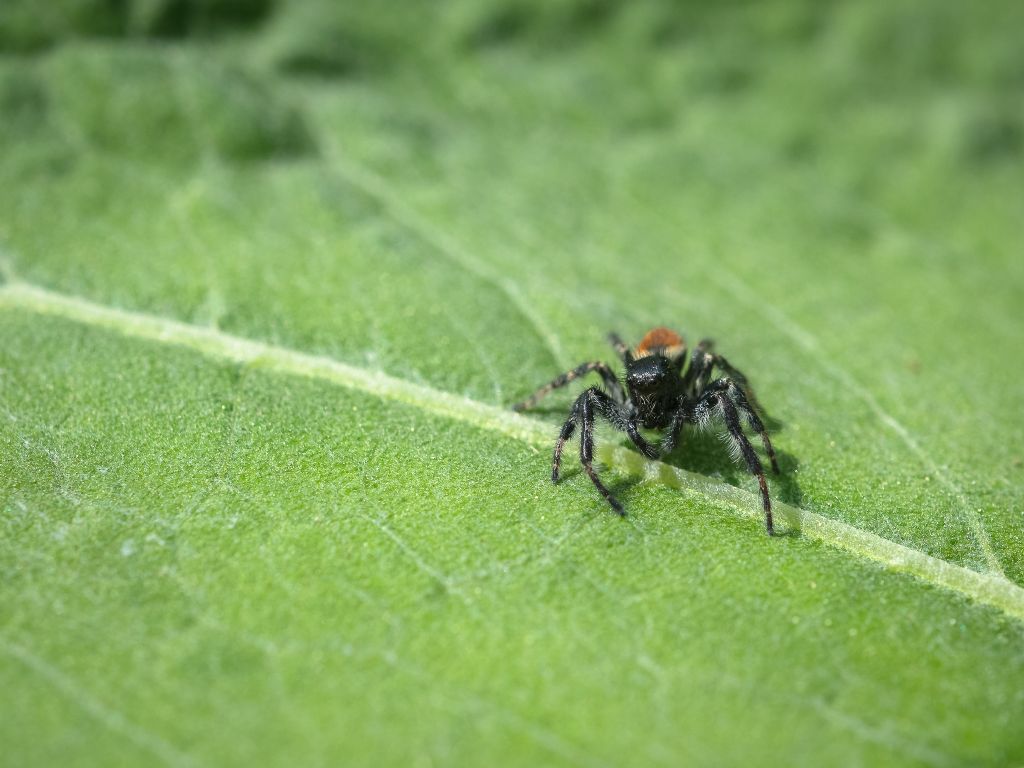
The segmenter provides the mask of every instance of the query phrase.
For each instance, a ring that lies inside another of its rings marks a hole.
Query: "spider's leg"
[[[709,351],[713,343],[710,339],[705,339],[698,344],[691,356],[690,364],[683,377],[683,390],[695,396],[702,394],[710,380],[715,359],[715,355]]]
[[[749,402],[758,410],[763,412],[764,410],[758,401],[748,379],[740,370],[736,368],[721,355],[713,354],[713,363],[741,389]]]
[[[769,535],[773,535],[773,520],[771,502],[762,465],[759,458],[742,430],[739,413],[731,393],[728,389],[720,389],[716,387],[703,396],[699,405],[703,404],[708,409],[719,409],[725,422],[731,444],[745,461],[748,469],[758,480],[762,497],[766,528]]]
[[[753,430],[760,438],[771,463],[772,469],[775,474],[780,473],[775,452],[770,439],[762,421],[758,414],[756,404],[748,399],[749,392],[741,383],[729,378],[724,378],[712,383],[709,388],[726,392],[733,401],[740,413]]]
[[[753,394],[740,385],[733,385],[730,391],[737,406],[754,432],[759,435],[765,450],[769,457],[773,472],[778,475],[780,471],[773,446],[763,423],[756,410],[756,401],[748,401],[747,396]]]
[[[633,357],[632,352],[618,334],[614,332],[609,332],[607,339],[623,362],[623,363],[628,364],[633,361]]]
[[[592,388],[586,393],[595,410],[599,413],[615,428],[624,431],[640,452],[650,459],[657,459],[660,455],[658,449],[644,438],[640,433],[637,418],[633,411],[598,389]]]
[[[640,435],[635,416],[606,393],[595,387],[590,387],[577,398],[569,417],[563,425],[555,446],[552,467],[552,481],[558,483],[561,459],[565,443],[572,437],[578,422],[580,426],[580,461],[595,486],[616,512],[621,515],[625,514],[621,504],[601,481],[593,467],[594,429],[597,414],[603,416],[612,426],[627,433],[636,446],[648,457],[657,458],[657,449]]]
[[[604,363],[600,361],[584,363],[569,371],[557,377],[547,384],[540,388],[528,398],[512,406],[513,410],[520,411],[530,408],[555,389],[565,386],[572,381],[595,370],[601,377],[603,382],[616,402],[621,403],[625,401],[625,393],[620,382],[613,371]]]
[[[595,403],[600,402],[599,395],[604,395],[600,391],[592,388],[583,393],[578,401],[581,405],[580,415],[581,419],[580,455],[581,463],[594,485],[617,514],[624,517],[625,511],[621,504],[602,483],[592,465],[594,441],[593,434],[595,415]]]
[[[577,400],[569,417],[563,425],[556,443],[553,456],[552,467],[552,482],[558,484],[559,477],[561,458],[565,443],[571,438],[575,430],[577,421],[579,418],[579,400]]]

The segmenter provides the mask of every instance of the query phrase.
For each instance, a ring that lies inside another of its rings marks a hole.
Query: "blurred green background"
[[[605,0],[338,2],[251,0],[1,0],[0,5],[0,280],[312,354],[503,409],[574,363],[612,357],[603,335],[612,328],[631,340],[662,323],[697,339],[707,336],[752,379],[771,416],[785,476],[771,481],[775,497],[997,580],[1024,584],[1024,392],[1020,351],[1024,342],[1024,8],[1017,2],[612,2]],[[797,535],[772,541],[724,503],[604,470],[631,517],[615,520],[579,472],[552,488],[548,453],[511,434],[320,381],[262,370],[18,306],[0,284],[0,689],[0,763],[7,765],[528,765],[1009,765],[1024,762],[1024,626],[998,611]],[[669,462],[749,490],[757,488],[712,435],[691,437]],[[571,400],[565,392],[532,416],[555,434]]]

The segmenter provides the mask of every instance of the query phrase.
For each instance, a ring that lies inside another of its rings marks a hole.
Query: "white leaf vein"
[[[552,437],[549,426],[504,409],[320,356],[233,336],[226,333],[147,314],[117,309],[19,282],[11,282],[0,287],[0,307],[63,318],[143,340],[189,348],[212,359],[250,365],[278,373],[318,379],[408,405],[438,416],[454,419],[540,447],[549,448]],[[775,503],[778,521],[806,536],[880,563],[891,570],[908,573],[924,581],[997,608],[1018,619],[1024,620],[1024,589],[997,573],[981,573],[934,557],[847,524],[780,502]],[[605,444],[599,450],[599,458],[620,471],[664,484],[687,494],[711,500],[745,517],[760,516],[758,499],[752,493],[661,462],[648,461],[633,451]]]

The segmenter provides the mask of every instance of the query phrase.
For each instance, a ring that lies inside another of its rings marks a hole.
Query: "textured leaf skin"
[[[776,498],[966,568],[1024,584],[1021,349],[1024,343],[1021,181],[1024,123],[1017,3],[665,5],[588,2],[408,3],[386,12],[369,4],[226,2],[53,3],[49,15],[15,0],[0,6],[0,280],[331,360],[502,408],[575,362],[613,357],[602,338],[612,328],[634,341],[658,324],[678,329],[693,343],[706,335],[752,379],[771,416],[785,475],[771,483]],[[0,737],[6,765],[546,764],[1011,765],[1024,762],[1024,623],[994,608],[799,535],[769,539],[728,502],[603,470],[630,517],[614,519],[581,472],[551,487],[548,448],[486,423],[295,373],[5,303],[0,284]],[[755,490],[713,435],[691,436],[670,463]],[[532,416],[554,435],[573,394],[563,393]]]

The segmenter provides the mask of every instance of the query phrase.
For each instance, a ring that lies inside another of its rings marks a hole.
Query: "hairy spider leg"
[[[565,443],[571,438],[575,430],[577,421],[579,417],[579,405],[580,401],[578,398],[572,409],[569,417],[563,425],[556,443],[553,456],[552,467],[552,482],[558,484],[559,477],[561,458]]]
[[[634,360],[633,355],[631,350],[616,332],[609,332],[607,339],[623,362],[628,365]]]
[[[713,352],[714,343],[713,339],[703,339],[698,344],[693,355],[691,365],[684,379],[684,385],[688,386],[700,378],[699,384],[692,392],[702,393],[706,388],[711,376],[713,367],[718,367],[724,374],[735,382],[755,408],[760,411],[764,410],[758,401],[751,385],[745,374],[733,365],[723,356]]]
[[[595,403],[598,399],[595,390],[588,390],[580,397],[583,399],[581,411],[580,460],[587,474],[595,486],[617,514],[624,517],[625,513],[623,506],[602,483],[592,465],[594,441],[593,434],[595,415]]]
[[[779,472],[774,452],[758,413],[763,410],[746,376],[723,356],[710,352],[715,343],[710,339],[704,339],[699,342],[691,360],[691,364],[683,378],[683,390],[697,397],[707,391],[714,367],[718,367],[744,396],[737,403],[751,427],[759,434],[771,459],[773,471]]]
[[[574,404],[571,414],[561,429],[554,451],[552,470],[552,482],[558,481],[562,451],[565,444],[573,435],[577,422],[581,424],[580,447],[580,460],[590,479],[617,513],[623,516],[624,512],[621,504],[602,483],[592,465],[594,442],[593,433],[597,415],[601,415],[615,428],[625,432],[642,453],[652,459],[658,456],[658,450],[641,435],[635,415],[616,402],[606,393],[595,387],[591,387],[579,396]]]
[[[609,422],[615,428],[626,433],[638,450],[650,459],[657,459],[659,455],[657,448],[646,440],[639,432],[638,417],[633,408],[616,402],[604,392],[593,386],[580,397],[586,396],[584,403],[591,403],[593,408]]]
[[[724,356],[717,354],[713,354],[713,363],[728,377],[736,384],[743,393],[748,401],[752,404],[757,411],[765,412],[763,408],[758,401],[747,377],[738,369],[728,362]]]
[[[713,341],[709,339],[700,340],[691,357],[690,364],[683,377],[682,388],[692,395],[696,396],[702,393],[710,380],[716,356],[708,352],[713,345]]]
[[[738,389],[733,384],[733,388],[714,386],[699,399],[708,408],[719,407],[732,443],[746,462],[748,471],[757,477],[762,497],[766,528],[769,535],[773,535],[773,520],[771,503],[762,465],[759,458],[742,430],[739,413],[733,398]]]
[[[554,390],[565,386],[574,380],[591,372],[597,372],[616,403],[624,403],[626,398],[622,385],[613,371],[604,362],[598,361],[584,363],[569,371],[557,377],[524,400],[511,406],[516,411],[522,411],[533,407],[543,398]]]
[[[737,408],[751,428],[760,438],[765,450],[769,457],[773,472],[778,475],[780,472],[774,450],[767,432],[754,404],[747,399],[748,392],[739,382],[735,382],[730,378],[724,378],[712,383],[709,388],[727,391],[734,402]]]

